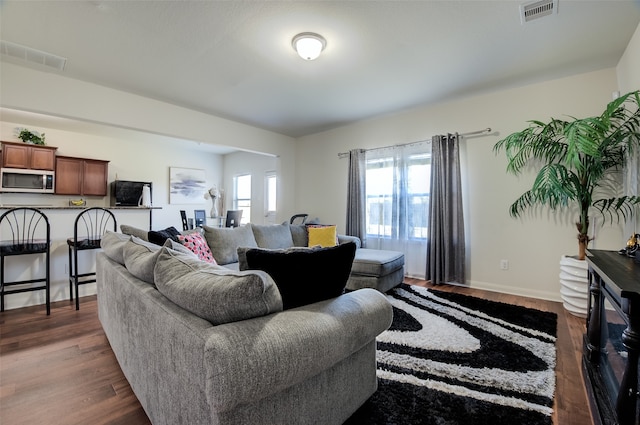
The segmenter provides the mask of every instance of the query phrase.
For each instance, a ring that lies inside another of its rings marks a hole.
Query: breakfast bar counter
[[[27,204],[13,204],[11,205],[0,205],[0,211],[8,210],[14,208],[24,207],[42,210],[45,214],[49,215],[45,210],[68,211],[76,211],[78,212],[86,208],[97,207],[105,208],[109,210],[113,210],[129,212],[147,211],[149,212],[148,225],[149,229],[152,229],[152,210],[162,209],[162,207],[125,206],[104,206],[96,205],[74,206],[59,206],[49,205]],[[56,223],[55,222],[51,222],[52,226]],[[118,220],[118,224],[122,221]]]

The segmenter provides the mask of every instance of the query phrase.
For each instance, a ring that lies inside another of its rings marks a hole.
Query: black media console
[[[636,259],[621,255],[614,251],[589,250],[587,260],[589,268],[590,297],[588,306],[587,329],[584,340],[583,368],[587,390],[594,419],[596,424],[613,425],[640,425],[639,402],[638,362],[640,351],[640,262]]]

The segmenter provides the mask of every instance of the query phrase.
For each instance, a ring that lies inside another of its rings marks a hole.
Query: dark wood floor
[[[150,423],[144,412],[121,372],[98,320],[96,297],[82,298],[80,312],[67,302],[53,302],[51,316],[46,316],[44,306],[29,307],[0,313],[0,425],[40,424],[61,425],[112,424],[141,425]],[[557,303],[483,291],[449,286],[440,286],[436,289],[457,292],[558,313],[557,370],[557,383],[553,422],[556,425],[592,425],[580,367],[581,341],[585,330],[584,321],[569,314]],[[430,286],[423,281],[412,280],[410,283]]]

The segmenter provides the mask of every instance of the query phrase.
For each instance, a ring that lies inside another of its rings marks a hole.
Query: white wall
[[[159,101],[50,73],[43,72],[0,61],[0,106],[21,111],[25,111],[124,128],[137,130],[148,134],[172,137],[205,144],[234,147],[240,150],[278,156],[280,161],[278,178],[282,183],[281,190],[282,198],[281,212],[284,218],[294,213],[295,173],[295,139],[279,134]],[[148,149],[153,149],[154,142],[150,142]]]
[[[626,93],[631,91],[640,90],[640,24],[631,39],[616,69],[620,89],[621,93]]]
[[[55,120],[47,119],[40,124],[36,115],[23,123],[16,123],[0,118],[2,140],[15,141],[14,128],[23,126],[46,133],[46,144],[59,147],[59,154],[110,160],[109,179],[153,180],[153,204],[163,209],[153,211],[153,228],[163,228],[171,225],[180,228],[179,209],[185,209],[191,217],[195,208],[209,210],[212,204],[203,198],[202,203],[186,205],[169,205],[168,197],[169,167],[199,168],[205,170],[209,184],[223,184],[223,161],[220,156],[207,153],[207,145],[231,146],[241,150],[277,156],[281,198],[279,216],[287,217],[294,213],[295,170],[295,141],[289,137],[170,104],[85,82],[0,61],[0,106],[10,109],[88,123],[94,132],[87,133],[64,130],[67,124],[55,125]],[[67,254],[64,242],[73,226],[68,212],[47,210],[53,217],[52,300],[66,299],[68,295],[65,267]],[[0,203],[7,205],[18,203],[62,205],[69,200],[51,195],[5,195],[0,198]],[[40,292],[6,296],[6,308],[15,308],[45,302]],[[119,211],[119,222],[142,226],[148,223],[149,216],[140,212],[134,214]],[[110,136],[114,131],[94,130],[101,127],[118,130],[128,136],[123,138]],[[88,199],[88,205],[108,205],[107,198]],[[95,285],[82,286],[81,295],[95,293]],[[182,143],[168,142],[169,139],[182,139]]]
[[[203,197],[198,203],[185,205],[169,204],[169,167],[196,168],[205,170],[208,185],[219,184],[223,181],[223,156],[207,153],[194,147],[188,147],[158,142],[150,147],[144,135],[136,136],[136,132],[128,132],[129,137],[124,139],[60,130],[52,128],[27,126],[21,123],[0,122],[0,139],[4,141],[19,141],[14,135],[16,127],[27,127],[45,133],[47,145],[58,147],[57,154],[62,155],[109,160],[109,183],[117,178],[123,180],[151,181],[153,185],[153,207],[160,207],[151,211],[154,230],[173,226],[181,230],[179,209],[186,209],[188,216],[193,217],[193,209],[210,209],[211,203]],[[65,299],[69,297],[67,279],[68,275],[66,239],[73,236],[73,221],[78,210],[64,211],[46,209],[45,213],[49,217],[52,229],[52,300]],[[77,199],[78,196],[0,193],[0,205],[14,205],[18,204],[60,206],[67,206],[69,199]],[[114,210],[119,224],[128,224],[143,228],[149,228],[149,210],[130,211]],[[44,302],[44,293],[40,292],[17,294],[6,297],[6,308],[14,308]],[[111,201],[108,197],[85,197],[88,206],[109,206]],[[9,276],[17,270],[24,267],[24,261],[18,262],[8,259],[7,264]],[[89,284],[81,287],[81,294],[95,294],[95,284]],[[90,268],[93,264],[92,256],[88,255],[82,264]]]
[[[271,156],[259,155],[243,152],[228,154],[224,156],[224,174],[226,205],[226,209],[233,209],[233,178],[238,175],[251,174],[252,178],[251,201],[251,214],[249,221],[256,224],[265,224],[265,176],[267,172],[277,171],[279,162],[278,158]],[[277,222],[281,222],[285,219],[280,213]]]
[[[169,205],[169,168],[174,167],[204,169],[208,185],[219,184],[223,178],[223,159],[221,155],[212,154],[202,150],[198,150],[195,144],[187,146],[156,142],[151,147],[142,134],[138,140],[135,132],[128,132],[128,137],[124,139],[67,131],[44,127],[36,127],[20,123],[0,122],[0,135],[4,141],[20,141],[14,135],[14,128],[25,127],[46,133],[46,145],[58,147],[57,154],[61,155],[106,160],[110,161],[108,181],[120,180],[151,181],[153,185],[153,206],[162,208],[153,212],[153,229],[171,226],[181,227],[179,210],[210,209],[211,203],[203,197],[198,203],[185,205]],[[0,194],[0,203],[6,205],[18,203],[31,203],[63,206],[68,205],[68,200],[79,196],[11,194]],[[110,206],[110,197],[86,197],[88,206]],[[193,210],[188,214],[193,217]]]
[[[334,130],[301,138],[298,143],[297,158],[299,168],[296,201],[298,208],[327,222],[336,223],[344,230],[346,201],[348,159],[338,159],[337,154],[353,148],[372,148],[427,139],[437,133],[474,131],[490,127],[499,134],[466,139],[462,145],[463,178],[466,183],[464,200],[467,229],[468,280],[471,286],[555,300],[559,300],[558,263],[562,254],[577,254],[577,242],[573,216],[563,217],[544,212],[517,221],[508,215],[508,206],[532,184],[533,173],[517,178],[506,174],[506,160],[503,154],[497,157],[491,150],[497,141],[511,133],[525,128],[529,119],[546,120],[568,114],[578,117],[599,114],[611,99],[612,92],[618,89],[614,68],[600,71],[415,109],[394,115],[360,122]],[[622,243],[620,230],[598,225],[597,238],[591,246],[601,249],[619,249]],[[499,270],[500,259],[509,259],[509,271]]]
[[[619,85],[619,89],[622,94],[637,90],[640,90],[640,25],[639,25],[625,51],[617,67],[617,73]],[[633,193],[637,194],[640,186],[640,174],[637,169],[640,169],[640,152],[637,152],[635,156],[631,161],[628,171],[626,184],[628,193]],[[630,220],[625,227],[624,233],[627,237],[633,233],[640,232],[640,214],[636,214],[635,223]]]

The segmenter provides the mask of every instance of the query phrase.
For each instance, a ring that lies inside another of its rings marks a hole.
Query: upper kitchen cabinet
[[[1,142],[2,156],[2,168],[9,168],[48,170],[53,171],[55,166],[55,159],[56,147],[9,142]]]
[[[56,156],[56,170],[55,193],[61,195],[102,196],[106,196],[108,192],[108,187],[107,183],[108,175],[108,161],[72,157]]]

